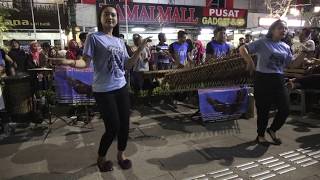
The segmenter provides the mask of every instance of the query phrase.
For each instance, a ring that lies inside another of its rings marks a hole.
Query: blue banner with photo
[[[242,115],[247,112],[249,103],[248,96],[248,87],[229,87],[226,88],[202,89],[198,90],[199,100],[199,105],[200,111],[203,121],[221,121],[225,120],[238,119]]]
[[[73,68],[66,66],[58,66],[60,67],[56,67],[54,75],[57,99],[59,103],[76,104],[90,104],[95,102],[95,101],[92,95],[93,72],[93,68],[92,67],[81,69]]]

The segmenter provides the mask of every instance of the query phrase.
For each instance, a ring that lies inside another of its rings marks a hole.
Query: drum
[[[29,75],[18,75],[16,76],[8,77],[4,78],[4,82],[5,84],[3,89],[6,111],[13,115],[20,115],[29,114],[33,109],[33,104],[32,100],[33,90],[31,84],[31,80]]]

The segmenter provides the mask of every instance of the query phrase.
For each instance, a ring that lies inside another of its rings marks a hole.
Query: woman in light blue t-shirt
[[[247,63],[247,70],[254,72],[255,70],[254,87],[254,93],[257,112],[257,131],[258,135],[256,139],[257,143],[264,145],[269,145],[268,141],[264,138],[265,130],[270,135],[275,145],[279,145],[282,143],[281,139],[277,137],[276,133],[284,124],[289,114],[289,99],[287,90],[285,86],[284,73],[284,68],[294,68],[300,65],[303,60],[305,55],[303,54],[295,60],[293,60],[291,51],[289,46],[282,41],[285,37],[288,31],[286,21],[278,20],[271,25],[265,38],[253,42],[247,45],[240,47],[240,53]],[[268,128],[269,111],[274,104],[277,111],[277,113],[271,126]],[[257,54],[257,66],[255,66],[254,62],[249,54]]]
[[[89,66],[91,60],[93,61],[94,69],[94,78],[92,87],[96,101],[104,122],[106,130],[101,139],[98,154],[97,164],[101,172],[111,171],[113,170],[113,166],[112,162],[105,159],[107,152],[115,137],[117,137],[118,143],[118,156],[117,154],[118,163],[122,169],[129,169],[132,165],[131,161],[124,156],[124,152],[126,148],[127,144],[129,128],[129,93],[126,85],[127,83],[125,77],[125,69],[129,69],[136,64],[141,52],[145,47],[150,38],[144,39],[135,54],[130,58],[127,52],[125,44],[123,40],[119,38],[119,32],[118,17],[116,9],[111,6],[103,6],[100,11],[98,17],[98,32],[89,34],[85,43],[83,53],[83,59],[77,60],[63,60],[58,62],[58,63],[78,68],[84,68]]]

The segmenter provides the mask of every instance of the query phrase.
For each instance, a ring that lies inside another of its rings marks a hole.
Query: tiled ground
[[[255,131],[256,124],[254,119],[243,119],[232,121],[204,124],[191,121],[191,114],[196,110],[184,105],[178,105],[177,110],[167,106],[156,106],[140,108],[132,112],[130,138],[126,154],[133,160],[134,166],[131,170],[123,171],[116,165],[114,171],[109,173],[99,173],[95,165],[98,144],[104,129],[103,124],[97,117],[92,121],[93,129],[89,129],[67,126],[60,121],[54,125],[52,133],[44,140],[44,135],[47,131],[43,128],[29,129],[19,129],[14,136],[3,138],[0,142],[0,179],[40,179],[56,180],[69,179],[89,180],[94,179],[119,180],[126,179],[130,180],[141,179],[159,180],[182,179],[227,168],[231,169],[243,179],[256,179],[264,176],[250,177],[250,175],[260,172],[265,168],[244,172],[239,172],[234,168],[238,165],[273,156],[278,157],[280,153],[303,148],[311,147],[314,152],[320,149],[316,145],[320,144],[320,120],[312,120],[308,118],[296,117],[291,117],[280,132],[284,142],[282,146],[261,147],[252,142],[256,135]],[[320,162],[306,167],[297,166],[295,170],[283,174],[275,173],[274,179],[320,179]],[[115,162],[116,142],[111,147],[108,158]],[[216,179],[226,179],[231,176],[216,177]]]

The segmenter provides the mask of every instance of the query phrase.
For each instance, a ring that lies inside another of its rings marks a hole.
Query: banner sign
[[[248,106],[248,88],[231,87],[229,88],[207,89],[202,89],[198,90],[200,111],[203,121],[221,121],[226,120],[237,119],[243,114],[247,112]]]
[[[159,27],[174,26],[216,26],[220,26],[240,28],[245,28],[247,19],[247,10],[239,9],[223,9],[206,7],[194,6],[186,6],[174,5],[160,4],[138,3],[126,3],[121,2],[113,4],[117,11],[120,24],[125,24],[126,20],[126,9],[128,16],[128,25],[158,25]],[[97,13],[104,4],[104,0],[97,0]]]
[[[66,66],[60,66],[56,67],[54,75],[56,92],[57,99],[59,103],[77,104],[86,103],[94,103],[95,101],[92,95],[93,72],[93,67],[91,67],[83,69],[79,69],[73,68]]]
[[[104,0],[101,2],[105,2],[104,1],[108,4],[116,3],[123,2],[127,1],[128,4],[131,0]],[[86,4],[96,4],[96,0],[81,0],[81,3]]]
[[[9,13],[10,15],[4,19],[4,23],[9,26],[13,29],[33,29],[33,24],[30,6],[30,1],[24,1],[26,2],[21,2],[13,4],[8,7],[10,9]],[[33,9],[34,13],[34,17],[36,29],[59,29],[58,13],[57,9],[57,5],[54,3],[49,4],[47,3],[34,3]],[[61,27],[65,29],[67,25],[67,14],[66,9],[64,5],[60,4],[59,7]]]
[[[201,19],[201,24],[203,25],[220,26],[229,27],[242,28],[246,28],[247,14],[247,10],[241,9],[230,9],[210,8],[204,8],[203,15]]]
[[[201,17],[202,7],[187,6],[169,5],[158,4],[140,3],[128,3],[128,6],[124,3],[117,3],[114,5],[116,8],[118,13],[118,17],[121,24],[124,24],[126,20],[125,17],[125,12],[127,9],[128,17],[128,23],[136,25],[160,25],[158,26],[192,25],[190,26],[198,25],[199,17]],[[97,12],[104,5],[103,0],[97,0]]]

